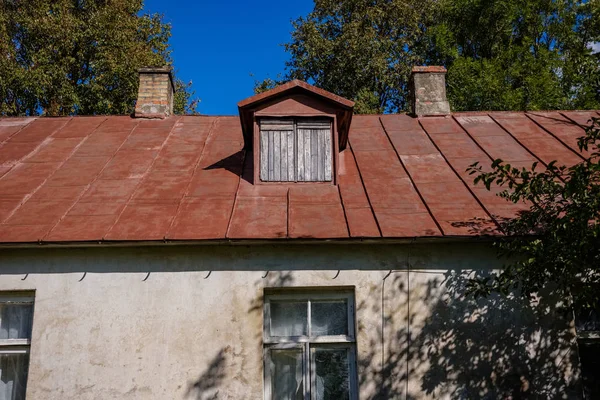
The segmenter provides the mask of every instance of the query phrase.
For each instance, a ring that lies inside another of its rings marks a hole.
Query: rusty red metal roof
[[[445,117],[414,118],[406,115],[355,115],[351,124],[348,147],[339,156],[339,185],[309,184],[253,185],[253,157],[245,148],[239,117],[182,116],[158,120],[143,120],[123,116],[47,118],[0,118],[0,243],[61,243],[84,242],[245,239],[298,239],[464,237],[498,234],[498,222],[527,207],[508,203],[495,195],[500,189],[487,190],[475,184],[465,168],[477,161],[487,166],[497,157],[518,166],[529,166],[536,161],[544,165],[553,160],[569,165],[579,162],[586,156],[577,150],[576,139],[585,133],[580,125],[600,115],[593,111],[580,112],[480,113],[459,113]]]

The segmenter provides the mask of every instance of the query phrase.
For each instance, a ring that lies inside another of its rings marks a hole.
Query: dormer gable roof
[[[352,101],[312,85],[300,80],[295,79],[286,83],[269,90],[250,97],[243,100],[238,103],[238,108],[244,108],[249,106],[256,105],[264,101],[270,100],[278,96],[285,94],[290,94],[296,91],[306,91],[331,101],[338,104],[342,107],[349,108],[353,108],[355,103]]]
[[[339,149],[342,150],[346,147],[348,139],[348,134],[353,112],[354,102],[300,80],[293,80],[265,92],[254,95],[239,102],[238,107],[246,149],[252,148],[253,120],[253,115],[256,110],[268,104],[276,103],[290,97],[297,95],[305,95],[327,104],[330,108],[335,110],[338,122],[339,145]],[[291,111],[290,116],[294,116]]]

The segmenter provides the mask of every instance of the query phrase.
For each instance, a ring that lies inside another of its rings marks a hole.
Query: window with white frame
[[[355,314],[353,292],[348,290],[330,291],[294,291],[290,293],[276,292],[265,294],[264,311],[264,336],[265,400],[357,400],[356,362],[356,345],[354,321]]]
[[[325,182],[332,181],[333,173],[332,120],[325,118],[305,118],[285,119],[264,118],[260,119],[260,180],[266,182]]]
[[[0,400],[24,400],[25,396],[29,361],[29,354],[33,315],[33,295],[26,293],[0,293]]]

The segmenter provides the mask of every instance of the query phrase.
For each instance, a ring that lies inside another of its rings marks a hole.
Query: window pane
[[[596,399],[600,398],[600,343],[580,341],[579,344],[579,352],[581,367],[582,382],[586,399]]]
[[[32,316],[33,306],[30,304],[9,304],[0,304],[0,339],[28,339],[31,335]]]
[[[270,304],[271,328],[271,336],[281,337],[296,336],[307,336],[307,312],[308,302],[295,302],[271,301]]]
[[[322,349],[318,348],[313,350],[314,363],[316,371],[315,370],[314,392],[312,395],[313,399],[320,400],[344,400],[350,398],[349,379],[349,370],[348,353],[347,349]]]
[[[576,318],[576,327],[578,332],[593,331],[600,331],[600,305],[595,308],[581,311],[577,313]]]
[[[311,305],[311,336],[332,335],[348,335],[348,310],[347,301],[343,300],[344,301],[334,301],[312,302]]]
[[[302,352],[299,350],[271,350],[271,363],[270,367],[271,377],[271,387],[272,399],[283,400],[303,400],[303,382],[302,359]]]
[[[26,387],[27,373],[29,358],[29,354],[2,354],[0,357],[0,400],[24,400]]]

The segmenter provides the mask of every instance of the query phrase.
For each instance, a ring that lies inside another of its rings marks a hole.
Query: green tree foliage
[[[285,82],[280,77],[277,81],[271,78],[267,78],[265,79],[261,81],[255,80],[255,84],[254,89],[255,94],[258,94],[274,88],[279,85]]]
[[[436,24],[430,31],[434,51],[433,58],[449,66],[448,80],[449,98],[455,110],[519,110],[600,108],[600,88],[598,84],[599,60],[598,55],[594,56],[588,46],[600,38],[600,10],[598,1],[585,2],[569,0],[533,0],[529,1],[507,0],[492,1],[480,0],[445,0],[439,10]]]
[[[173,110],[175,114],[195,115],[200,113],[197,110],[200,100],[195,97],[195,91],[192,87],[192,81],[186,82],[182,81],[181,79],[175,78],[175,83],[173,105]]]
[[[445,65],[448,69],[448,96],[454,110],[500,110],[575,109],[600,108],[600,54],[593,55],[589,47],[592,43],[600,41],[600,1],[551,0],[440,0],[316,0],[314,9],[308,16],[297,19],[293,24],[292,40],[284,46],[290,55],[283,81],[298,78],[356,101],[356,113],[395,112],[408,109],[408,81],[411,67],[415,65]],[[268,82],[257,82],[256,91],[265,90],[280,82],[272,80]]]
[[[484,183],[488,189],[494,184],[506,187],[501,196],[512,202],[526,202],[532,206],[517,217],[506,222],[503,227],[506,237],[496,243],[500,253],[516,261],[510,263],[500,272],[490,277],[471,280],[470,291],[477,295],[486,295],[492,292],[506,293],[515,290],[528,298],[544,288],[550,288],[565,298],[573,298],[575,309],[579,310],[600,305],[600,119],[595,119],[593,125],[588,128],[586,136],[579,139],[579,148],[589,151],[589,157],[573,167],[560,166],[553,162],[541,171],[514,168],[498,159],[493,163],[491,172],[482,172],[481,167],[474,164],[470,171],[477,176],[474,181]]]
[[[357,100],[356,111],[363,113],[375,113],[405,108],[407,84],[411,66],[425,62],[420,52],[413,49],[423,47],[426,40],[424,22],[432,15],[434,0],[389,0],[316,0],[313,12],[293,22],[292,41],[284,46],[292,58],[287,64],[287,73],[283,80],[301,79],[345,97]],[[266,88],[259,83],[256,87],[260,90]]]
[[[132,112],[137,93],[138,80],[137,69],[143,66],[161,66],[171,63],[169,44],[170,26],[164,23],[158,14],[140,14],[143,6],[142,0],[3,0],[0,4],[0,104],[0,115],[35,115],[41,113],[51,116],[77,114],[126,114]],[[189,85],[180,83],[177,99],[191,100],[185,94],[189,89]],[[185,107],[179,100],[177,112],[183,112]]]

